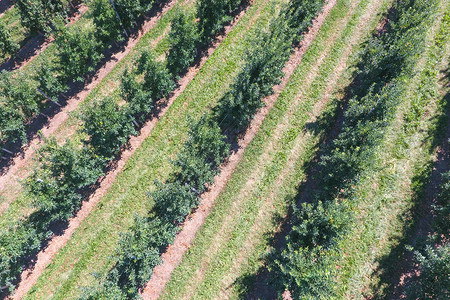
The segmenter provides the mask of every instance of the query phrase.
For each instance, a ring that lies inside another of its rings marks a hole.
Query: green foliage
[[[121,84],[120,89],[121,93],[121,97],[128,103],[128,110],[130,114],[136,117],[141,122],[145,120],[148,116],[154,107],[154,103],[149,92],[145,91],[142,83],[138,83],[136,79],[136,74],[127,70],[126,70],[122,76]]]
[[[69,143],[59,147],[55,140],[49,140],[38,152],[36,160],[37,164],[33,172],[24,183],[25,187],[33,201],[32,205],[33,213],[25,220],[19,220],[15,225],[0,232],[0,286],[7,286],[13,291],[15,281],[22,271],[30,256],[40,249],[41,243],[50,236],[49,226],[55,222],[67,221],[79,207],[81,203],[83,189],[91,185],[103,174],[104,160],[99,158],[86,148],[78,148],[74,145]]]
[[[23,26],[32,32],[40,31],[42,32],[49,33],[51,30],[51,24],[57,19],[66,19],[68,10],[67,2],[59,0],[16,0],[16,5],[20,11],[21,21]]]
[[[133,26],[139,17],[143,15],[153,4],[155,0],[142,0],[138,1],[132,0],[92,0],[89,4],[96,29],[95,33],[98,39],[105,43],[113,41],[118,42],[123,40],[123,35],[124,30]],[[119,15],[120,19],[116,16]]]
[[[34,204],[47,223],[67,220],[80,205],[82,197],[80,190],[94,183],[102,174],[103,160],[99,158],[86,148],[78,148],[71,143],[67,143],[62,146],[58,146],[55,140],[50,140],[39,150],[37,160],[38,166],[27,180],[26,185],[27,189],[34,199]]]
[[[177,159],[173,162],[175,166],[179,167],[179,171],[175,176],[177,180],[195,189],[199,194],[206,190],[205,184],[211,184],[214,180],[214,176],[218,173],[218,168],[228,155],[230,151],[230,146],[225,142],[225,138],[221,133],[220,129],[216,122],[207,117],[203,116],[199,121],[195,122],[189,119],[190,129],[189,127],[188,139],[185,143],[183,148],[179,154]]]
[[[126,28],[133,26],[136,21],[138,17],[145,13],[151,6],[155,0],[113,0],[113,2],[122,22],[123,26]]]
[[[59,63],[66,80],[67,81],[72,79],[76,81],[84,81],[81,76],[89,72],[93,71],[95,67],[102,57],[101,51],[103,50],[103,45],[96,38],[93,29],[90,27],[80,28],[75,26],[68,28],[62,28],[55,40],[56,47],[58,48]]]
[[[420,251],[415,251],[415,257],[418,263],[420,274],[417,280],[411,285],[409,287],[406,294],[408,299],[431,299],[442,300],[450,298],[450,293],[449,289],[450,285],[450,245],[446,244],[438,247],[427,246],[425,250],[421,253]]]
[[[246,55],[246,66],[220,104],[213,117],[203,117],[197,122],[188,119],[189,127],[188,138],[173,164],[177,168],[171,179],[166,184],[156,183],[156,190],[149,193],[155,202],[154,210],[155,216],[150,222],[159,222],[163,232],[167,233],[167,238],[175,235],[177,227],[198,203],[198,196],[206,190],[206,184],[212,183],[220,165],[230,153],[230,146],[222,133],[224,123],[235,126],[240,130],[247,124],[258,108],[263,105],[261,99],[271,94],[273,85],[279,82],[283,74],[282,69],[290,54],[293,39],[287,22],[280,17],[273,20],[269,30],[260,32],[253,42],[252,49]],[[105,297],[106,286],[110,287],[114,283],[110,290],[115,291],[119,289],[123,292],[116,298],[125,297],[132,298],[137,294],[137,290],[151,275],[150,271],[151,265],[145,265],[141,255],[146,255],[155,266],[157,262],[152,255],[155,248],[142,246],[135,237],[136,230],[134,226],[126,243],[119,246],[118,253],[133,253],[127,257],[136,258],[136,262],[127,260],[122,254],[99,288],[87,288],[87,294],[103,295],[96,298],[82,298],[86,299],[100,299]],[[144,90],[152,95],[152,99],[166,95],[154,93],[173,89],[168,78],[165,74],[169,74],[162,65],[156,63],[150,53],[144,53],[139,60],[135,74],[144,74],[144,84],[138,83],[130,71],[123,74],[121,92],[125,100],[130,103]],[[196,33],[189,17],[179,14],[173,25],[171,35],[171,48],[168,58],[168,64],[172,73],[182,72],[191,62],[194,46],[191,37]],[[218,30],[241,1],[199,1],[197,15],[203,43]],[[118,266],[131,266],[123,272],[123,277],[117,278],[122,271],[118,271]],[[135,219],[135,226],[142,226],[148,219]],[[144,240],[143,244],[148,245],[148,236],[143,235],[138,238]],[[134,245],[139,252],[130,251],[130,245]],[[228,113],[232,119],[228,119]]]
[[[197,3],[197,16],[199,19],[198,27],[199,25],[199,31],[202,37],[202,40],[205,41],[216,34],[223,26],[223,24],[229,21],[232,19],[230,15],[235,9],[237,9],[242,0],[199,0]]]
[[[59,73],[58,66],[51,64],[49,60],[46,58],[37,70],[37,73],[34,79],[39,82],[38,88],[49,97],[55,101],[57,101],[59,93],[65,92],[68,88],[67,84],[64,83],[64,80]]]
[[[107,97],[100,101],[96,101],[93,105],[89,107],[82,113],[81,118],[83,122],[82,131],[89,136],[87,143],[91,146],[96,154],[104,157],[110,159],[116,155],[122,146],[126,144],[130,135],[136,134],[132,121],[128,115],[128,111],[120,109],[120,108],[113,98]]]
[[[29,120],[37,113],[38,113],[43,104],[43,98],[38,95],[28,79],[19,74],[13,77],[12,73],[7,71],[2,71],[0,74],[0,141],[15,141],[19,140],[24,141],[26,140],[25,127],[25,122]]]
[[[97,38],[104,43],[112,41],[118,42],[123,40],[122,34],[123,30],[121,25],[117,18],[117,17],[109,0],[94,0],[89,3],[90,9],[94,24],[96,29],[95,34]]]
[[[20,111],[10,104],[9,100],[2,97],[0,99],[0,142],[6,142],[10,141],[14,142],[19,140],[23,142],[26,141],[26,128],[24,122],[24,117]]]
[[[137,74],[144,74],[144,80],[143,87],[145,91],[149,93],[150,98],[155,100],[160,99],[167,96],[175,87],[175,83],[172,78],[169,72],[163,63],[156,61],[153,54],[149,51],[144,51],[139,59],[138,63]]]
[[[198,204],[198,200],[194,193],[189,186],[183,184],[178,181],[164,184],[157,182],[157,189],[149,194],[151,198],[155,201],[155,205],[154,209],[158,216],[166,223],[176,225],[184,221],[185,217],[190,213],[192,208]]]
[[[286,22],[282,16],[273,19],[270,26],[270,30],[261,30],[253,41],[249,51],[246,55],[246,63],[242,71],[235,80],[230,89],[219,102],[219,106],[216,109],[216,117],[221,127],[225,132],[228,129],[240,131],[246,128],[249,124],[256,111],[264,105],[262,99],[267,96],[273,93],[272,87],[280,82],[280,79],[284,74],[282,70],[291,53],[292,40],[288,33]]]
[[[288,21],[288,25],[292,32],[294,42],[299,42],[301,38],[301,34],[306,30],[312,25],[312,21],[316,15],[320,12],[324,4],[324,0],[292,0],[284,7],[284,11],[281,14],[285,16],[284,18]]]
[[[270,263],[278,270],[283,287],[281,288],[288,288],[295,299],[301,299],[310,297],[318,299],[321,298],[328,298],[334,296],[332,283],[336,270],[330,266],[335,257],[332,255],[324,255],[330,252],[335,245],[338,237],[344,233],[343,228],[349,221],[350,215],[345,204],[335,201],[325,204],[321,202],[313,203],[303,203],[300,208],[294,207],[292,227],[286,239],[286,249],[278,255],[273,255],[274,263]]]
[[[107,164],[127,141],[129,136],[136,133],[132,121],[135,117],[146,118],[153,105],[153,101],[169,94],[175,86],[170,74],[163,64],[156,62],[150,53],[145,53],[138,62],[138,72],[126,72],[123,76],[121,92],[127,104],[121,108],[111,97],[96,102],[82,113],[81,117],[83,124],[81,132],[89,136],[83,146],[67,143],[60,147],[54,139],[49,141],[39,150],[36,168],[24,183],[26,189],[33,201],[33,212],[25,221],[19,220],[15,226],[0,232],[0,286],[7,286],[13,291],[15,281],[31,255],[40,249],[41,243],[52,234],[48,229],[54,222],[66,222],[80,206],[86,189],[98,180]],[[136,218],[134,227],[120,239],[120,247],[115,256],[115,267],[99,289],[85,289],[84,298],[89,299],[128,299],[137,295],[137,291],[150,277],[153,269],[160,261],[160,252],[173,238],[176,231],[175,220],[171,223],[155,219]],[[91,71],[100,58],[104,45],[96,41],[92,28],[68,29],[61,27],[56,43],[59,50],[59,58],[54,65],[44,62],[41,68],[37,70],[37,78],[40,83],[39,88],[45,93],[56,98],[57,94],[66,88],[65,83],[73,77]],[[25,139],[24,120],[38,112],[42,97],[36,93],[35,88],[23,78],[12,78],[11,73],[3,72],[0,76],[0,140],[10,140],[21,134]],[[144,80],[141,84],[136,81],[136,76],[144,76]]]
[[[333,297],[336,284],[331,272],[338,250],[336,246],[341,237],[346,234],[356,215],[350,203],[355,198],[353,186],[358,182],[360,174],[372,168],[376,157],[377,148],[382,141],[387,127],[391,124],[398,105],[403,100],[402,94],[405,89],[404,81],[411,76],[419,53],[424,49],[425,29],[432,20],[433,13],[436,8],[437,1],[413,0],[408,1],[398,0],[394,6],[397,15],[389,23],[387,31],[383,34],[374,36],[361,56],[358,74],[358,83],[350,92],[351,98],[345,111],[341,132],[330,144],[322,157],[321,166],[318,176],[318,188],[311,193],[314,200],[310,205],[304,205],[299,209],[294,208],[291,230],[286,239],[288,245],[272,254],[275,259],[271,267],[281,280],[281,284],[299,299],[322,298]],[[323,278],[317,282],[317,274],[324,274]]]
[[[433,225],[433,229],[437,237],[438,242],[441,242],[442,239],[445,240],[450,238],[450,176],[450,170],[442,175],[442,179],[441,192],[438,198],[438,202],[433,206],[436,216]]]
[[[19,49],[20,47],[17,43],[12,40],[10,33],[3,23],[0,22],[0,55],[4,56],[7,55],[12,55],[16,53]]]
[[[26,223],[20,222],[16,227],[0,231],[0,283],[2,287],[7,286],[10,292],[14,291],[14,286],[13,282],[16,280],[16,276],[22,272],[23,268],[23,260],[20,258],[27,256],[40,248],[40,244],[39,233],[34,229],[29,227]]]
[[[289,244],[286,246],[289,251],[285,251],[280,261],[276,258],[275,263],[279,264],[283,277],[276,279],[286,285],[279,288],[280,293],[288,286],[292,299],[333,299],[335,295],[331,284],[332,280],[336,273],[330,266],[334,262],[332,258],[325,256],[319,256],[318,253],[322,254],[326,252],[318,245],[314,251],[304,248],[294,248]]]
[[[121,237],[118,249],[116,253],[117,259],[117,263],[115,267],[118,275],[118,282],[122,290],[126,292],[129,299],[137,296],[139,288],[143,287],[150,278],[153,272],[153,268],[157,265],[161,263],[160,253],[166,245],[172,241],[176,231],[176,227],[165,222],[162,222],[157,219],[150,220],[146,218],[136,217],[134,223],[128,232]]]
[[[183,11],[179,10],[176,17],[174,18],[169,36],[170,48],[167,57],[167,65],[169,70],[174,77],[187,69],[191,65],[195,58],[196,54],[196,49],[199,38],[196,25],[193,16],[187,16]]]
[[[450,296],[449,285],[450,287],[450,279],[448,275],[450,274],[450,246],[449,242],[450,232],[450,207],[449,203],[450,197],[450,172],[445,172],[442,176],[441,191],[438,197],[437,202],[433,207],[435,214],[432,226],[432,231],[425,243],[424,249],[416,249],[414,252],[415,260],[419,269],[419,275],[406,291],[406,295],[408,299],[448,299]]]
[[[82,288],[82,293],[78,299],[81,300],[126,300],[128,299],[126,295],[120,288],[117,283],[117,270],[114,269],[108,279],[103,280],[103,281],[100,285],[95,287],[91,286]],[[115,277],[112,280],[111,277]]]
[[[122,235],[119,242],[119,246],[113,258],[115,261],[115,265],[100,286],[96,287],[85,288],[83,293],[80,299],[138,299],[138,292],[150,278],[153,272],[154,267],[161,263],[160,254],[168,244],[172,242],[176,232],[175,226],[159,220],[158,218],[150,219],[136,216],[133,225],[126,234]]]

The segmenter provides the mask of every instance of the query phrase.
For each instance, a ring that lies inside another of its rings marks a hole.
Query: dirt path
[[[273,185],[274,188],[266,198],[263,204],[246,240],[241,248],[240,255],[234,260],[232,269],[238,269],[246,257],[247,252],[246,249],[253,249],[257,240],[258,233],[266,222],[270,219],[275,208],[274,202],[278,199],[277,194],[278,190],[277,187],[281,187],[286,181],[288,176],[293,172],[297,162],[303,153],[302,149],[305,147],[306,141],[312,137],[308,132],[304,132],[297,137],[294,146],[290,151],[287,165],[280,174]],[[380,8],[382,1],[373,1],[367,8],[364,14],[360,19],[358,28],[347,45],[344,53],[340,59],[339,63],[333,72],[332,78],[326,88],[324,95],[319,102],[317,102],[313,109],[312,114],[307,123],[315,122],[322,111],[330,99],[332,91],[336,90],[337,82],[347,67],[347,62],[352,51],[356,44],[361,42],[362,35],[368,32],[363,28],[370,24],[370,20]],[[224,281],[223,286],[229,286],[237,279],[233,277],[227,277]],[[232,271],[230,273],[235,273]]]
[[[205,251],[206,255],[190,284],[187,292],[183,298],[190,299],[203,278],[208,267],[211,263],[224,241],[229,238],[233,229],[232,223],[236,215],[241,215],[245,200],[252,197],[252,192],[258,185],[265,175],[265,166],[271,159],[273,149],[280,143],[280,139],[283,134],[290,123],[290,118],[295,114],[296,108],[303,100],[306,91],[310,89],[314,80],[318,75],[320,66],[321,66],[345,25],[346,25],[356,6],[359,1],[353,1],[352,5],[347,13],[337,25],[332,34],[327,40],[326,47],[322,51],[321,55],[317,58],[302,82],[302,89],[295,98],[295,100],[290,102],[288,112],[282,119],[273,131],[270,140],[266,142],[266,146],[264,151],[255,164],[257,167],[248,175],[248,179],[233,203],[233,206],[225,218],[221,223],[221,227],[216,233],[213,240],[210,244],[209,250]],[[275,87],[276,93],[265,100],[268,105],[275,103],[296,69],[299,66],[303,56],[302,54],[294,53],[284,69],[285,76],[281,85]]]
[[[3,62],[0,66],[0,71],[5,70],[11,71],[19,69],[27,65],[42,53],[49,45],[53,43],[54,39],[53,37],[46,38],[41,35],[36,35],[29,40],[19,51],[15,56]],[[67,26],[71,26],[79,20],[84,13],[86,13],[89,8],[87,5],[79,4],[75,9],[68,21]]]
[[[78,106],[103,79],[112,71],[116,64],[123,60],[145,34],[151,30],[165,13],[174,7],[178,0],[170,0],[159,12],[159,13],[144,23],[137,36],[129,40],[124,50],[112,56],[110,60],[102,67],[97,72],[93,77],[92,81],[81,91],[69,99],[66,106],[48,122],[48,126],[44,127],[40,131],[43,137],[48,137],[54,134],[57,130],[69,117],[69,113],[75,110]],[[38,136],[28,143],[22,154],[17,154],[7,172],[0,177],[0,194],[8,187],[8,191],[12,189],[20,190],[20,186],[19,179],[26,177],[29,171],[22,171],[30,165],[36,151],[42,144],[42,141]],[[15,193],[5,197],[6,199],[0,206],[0,215],[4,212],[15,199]]]
[[[141,295],[145,299],[157,299],[161,294],[173,271],[180,263],[184,253],[191,245],[196,233],[200,228],[209,214],[213,206],[215,200],[224,188],[232,173],[242,158],[246,148],[253,139],[267,114],[274,105],[281,91],[285,86],[296,67],[301,61],[304,54],[316,36],[325,19],[328,15],[335,4],[337,0],[330,0],[325,6],[322,13],[315,19],[312,26],[301,42],[301,46],[295,51],[285,69],[285,76],[281,84],[276,87],[275,94],[266,99],[267,104],[255,117],[250,127],[244,136],[239,142],[240,149],[231,155],[227,164],[223,166],[219,175],[215,177],[215,182],[211,189],[203,195],[201,203],[195,213],[189,216],[183,225],[183,228],[176,237],[173,244],[169,246],[164,254],[162,255],[163,263],[155,268],[152,278],[145,287]]]
[[[201,58],[200,63],[195,66],[190,68],[186,75],[178,82],[179,86],[171,95],[167,101],[161,101],[160,105],[164,105],[157,117],[147,122],[143,127],[138,136],[134,136],[130,139],[128,148],[123,152],[119,161],[118,161],[115,169],[110,171],[102,180],[99,187],[95,192],[82,206],[76,217],[71,219],[68,226],[63,235],[54,237],[49,243],[47,247],[38,254],[36,263],[33,269],[24,271],[21,276],[21,280],[12,299],[19,299],[23,297],[37,281],[39,277],[47,266],[51,263],[53,258],[59,250],[66,244],[73,234],[90,212],[107,192],[115,180],[117,176],[123,169],[128,160],[150,134],[152,130],[159,120],[168,111],[172,104],[185,89],[215,50],[239,21],[248,9],[249,6],[233,19],[230,25],[226,26],[223,35],[216,38],[213,44],[209,48],[206,55]],[[176,3],[173,1],[166,6],[166,11]]]

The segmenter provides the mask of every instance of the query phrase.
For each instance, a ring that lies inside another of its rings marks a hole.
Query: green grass
[[[239,71],[241,66],[243,53],[249,44],[247,38],[257,26],[250,26],[261,22],[258,26],[263,26],[271,16],[273,5],[279,8],[281,1],[277,0],[268,1],[258,0],[252,5],[244,16],[219,47],[215,51],[184,92],[173,104],[167,113],[157,124],[150,135],[128,162],[107,194],[83,223],[68,243],[58,254],[30,293],[28,298],[40,298],[44,295],[54,294],[54,298],[74,298],[78,293],[78,287],[92,283],[92,272],[105,273],[111,266],[110,256],[116,247],[119,232],[124,232],[132,223],[134,214],[147,212],[153,206],[146,194],[152,186],[155,179],[163,180],[172,172],[168,159],[175,156],[186,136],[187,130],[187,116],[198,117],[220,98]],[[256,14],[262,8],[261,15]]]
[[[447,81],[442,81],[438,71],[448,67],[448,60],[450,48],[449,38],[444,44],[438,46],[435,42],[441,39],[439,35],[428,39],[427,50],[423,57],[424,62],[418,69],[415,77],[411,82],[409,91],[404,97],[409,100],[400,108],[395,126],[388,132],[385,143],[380,147],[379,168],[364,177],[358,189],[362,201],[359,207],[364,224],[360,224],[357,230],[351,235],[352,239],[343,241],[342,248],[354,259],[343,261],[342,268],[354,271],[348,274],[353,276],[348,284],[350,288],[345,296],[349,298],[363,294],[370,297],[384,298],[393,293],[392,283],[399,278],[391,278],[398,271],[396,267],[401,257],[395,251],[405,254],[404,247],[410,237],[408,231],[424,213],[416,211],[423,199],[421,194],[426,184],[426,178],[436,157],[436,136],[441,136],[447,125],[439,121],[445,113],[443,90]],[[449,11],[449,1],[443,1],[441,5],[441,18],[443,12]],[[449,23],[441,23],[439,31],[449,30]],[[420,106],[421,112],[415,109],[416,104]],[[435,18],[439,27],[440,18]],[[372,187],[377,186],[376,191]]]
[[[152,42],[162,35],[170,26],[170,23],[175,15],[176,8],[187,1],[179,1],[172,10],[168,11],[148,33],[142,37],[138,43],[128,55],[121,61],[115,65],[113,70],[95,87],[77,109],[71,113],[67,121],[60,126],[53,135],[60,143],[69,138],[79,140],[83,137],[77,134],[73,135],[79,123],[78,116],[82,109],[93,102],[95,99],[100,98],[106,95],[112,94],[118,97],[119,93],[118,87],[120,83],[120,77],[126,68],[135,64],[137,59],[142,52],[151,48]],[[0,194],[6,196],[14,195],[14,200],[6,211],[0,217],[0,228],[14,224],[19,217],[26,216],[31,213],[31,208],[32,199],[28,197],[25,191],[23,191],[20,185],[15,185],[4,190]],[[157,54],[163,53],[168,47],[167,36],[155,45],[155,50]],[[31,165],[26,168],[21,169],[29,172],[33,169]],[[188,9],[193,9],[192,4]]]
[[[359,19],[364,12],[369,1],[362,1],[339,36],[326,56],[310,86],[305,88],[305,81],[314,64],[324,52],[330,37],[347,13],[349,0],[338,3],[325,22],[316,38],[280,96],[275,106],[264,121],[260,130],[245,152],[243,159],[233,174],[224,191],[217,200],[214,208],[201,230],[197,234],[193,245],[185,255],[181,264],[174,272],[167,286],[163,299],[180,299],[188,293],[192,298],[235,298],[245,291],[248,279],[253,277],[259,269],[261,255],[267,251],[270,237],[277,228],[279,219],[286,213],[287,206],[294,200],[299,183],[305,178],[305,168],[317,150],[321,138],[327,126],[315,124],[316,132],[304,130],[315,103],[322,99],[325,90],[349,40],[356,31]],[[370,22],[364,25],[365,34],[374,27],[380,17],[373,15]],[[350,67],[339,81],[338,86],[349,81],[352,71]],[[330,113],[335,109],[336,101],[330,101],[324,110]],[[359,45],[352,50],[350,61],[354,66]],[[205,269],[204,278],[197,279],[196,272],[200,269]],[[391,1],[385,1],[379,11],[384,11]],[[295,101],[303,91],[302,101],[296,106]],[[283,129],[274,137],[278,127]],[[287,117],[290,111],[292,116]]]

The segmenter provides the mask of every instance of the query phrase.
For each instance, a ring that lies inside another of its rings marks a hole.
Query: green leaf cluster
[[[351,98],[345,110],[342,127],[339,134],[324,151],[321,160],[317,188],[311,192],[313,198],[312,202],[297,208],[295,203],[292,221],[292,228],[286,238],[286,246],[272,253],[273,261],[271,268],[276,273],[282,288],[290,291],[294,298],[299,299],[321,298],[326,299],[333,298],[336,287],[335,275],[337,271],[335,264],[340,255],[336,247],[341,237],[347,233],[355,219],[354,200],[354,188],[363,172],[374,167],[378,145],[382,142],[386,129],[392,122],[397,108],[403,99],[402,95],[405,89],[405,79],[413,77],[413,71],[418,55],[424,48],[426,29],[432,20],[438,1],[412,0],[397,0],[394,5],[395,16],[390,20],[384,33],[373,37],[367,44],[361,58],[356,77],[359,83],[350,90]],[[328,274],[325,280],[311,280],[318,274]]]
[[[0,55],[4,56],[8,54],[11,55],[15,54],[19,49],[20,47],[12,38],[9,31],[8,30],[2,22],[0,22]]]
[[[56,0],[17,0],[16,5],[20,11],[21,21],[22,25],[30,31],[35,32],[39,31],[48,34],[52,31],[53,23],[57,20],[66,20],[69,9],[68,1]]]

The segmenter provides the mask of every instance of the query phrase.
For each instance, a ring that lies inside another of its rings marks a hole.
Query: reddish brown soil
[[[176,4],[178,0],[172,0],[167,3],[162,10],[152,18],[146,21],[137,35],[130,39],[122,51],[115,54],[97,71],[90,82],[86,85],[82,91],[67,100],[67,105],[63,107],[59,113],[58,113],[48,121],[48,125],[40,130],[42,136],[45,138],[53,135],[57,130],[69,117],[69,113],[75,110],[78,106],[90,93],[113,69],[115,65],[128,55],[128,54],[145,34],[154,27],[158,20],[169,10]],[[7,171],[0,178],[0,192],[10,186],[19,184],[19,179],[24,178],[27,174],[22,174],[24,168],[31,164],[36,150],[42,145],[42,141],[38,136],[29,142],[22,153],[17,155],[13,160],[13,162]],[[1,215],[15,198],[13,194],[12,197],[8,197],[0,206],[0,213]]]
[[[107,173],[100,183],[99,187],[83,205],[77,215],[71,219],[68,226],[63,235],[53,237],[46,248],[41,251],[37,256],[36,264],[34,265],[33,269],[25,270],[22,274],[20,283],[16,289],[12,299],[19,299],[25,296],[25,295],[37,281],[39,277],[45,269],[52,261],[53,258],[56,254],[70,239],[75,231],[107,192],[115,180],[117,176],[123,169],[128,160],[150,134],[152,130],[159,120],[169,109],[172,104],[185,89],[207,60],[208,58],[221,43],[247,10],[243,10],[239,15],[235,17],[231,24],[225,28],[224,34],[216,39],[196,66],[189,69],[185,76],[182,77],[178,83],[179,87],[175,90],[167,100],[159,103],[162,107],[158,116],[147,122],[141,130],[139,135],[131,138],[129,142],[129,147],[123,152],[114,169]],[[156,16],[150,21],[153,25],[146,24],[146,32],[153,26],[159,17],[173,7],[177,1],[175,0],[168,3],[160,15]]]
[[[162,255],[163,263],[155,268],[152,278],[145,287],[141,295],[145,299],[156,299],[160,296],[174,269],[178,266],[182,259],[183,255],[192,243],[198,230],[200,229],[210,212],[214,204],[215,200],[222,191],[230,178],[232,173],[242,158],[245,150],[257,133],[264,119],[273,106],[296,68],[300,63],[304,54],[316,36],[325,19],[335,4],[337,0],[330,0],[325,6],[322,13],[315,19],[312,26],[304,36],[300,46],[295,51],[284,69],[285,76],[280,84],[274,87],[274,94],[265,99],[266,106],[257,113],[245,135],[239,142],[239,149],[231,155],[227,163],[222,167],[221,172],[215,179],[214,184],[202,197],[202,201],[195,213],[187,217],[182,227],[183,228],[177,235],[173,244],[169,246],[164,254]]]

